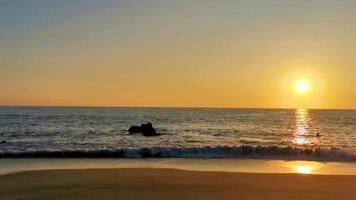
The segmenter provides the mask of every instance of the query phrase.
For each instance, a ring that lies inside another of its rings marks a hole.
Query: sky
[[[127,106],[150,107],[226,107],[251,108],[356,108],[356,0],[300,0],[296,1],[276,0],[220,0],[179,0],[174,1],[158,0],[97,1],[91,0],[1,0],[0,5],[0,105],[49,106]],[[308,91],[302,94],[293,89],[299,80],[308,83]]]

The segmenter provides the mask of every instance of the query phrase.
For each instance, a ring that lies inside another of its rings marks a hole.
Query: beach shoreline
[[[0,199],[94,199],[190,199],[282,199],[286,200],[293,199],[353,199],[356,195],[356,175],[322,175],[300,174],[250,173],[194,171],[171,169],[135,168],[122,168],[120,169],[70,169],[30,171],[4,175],[0,175]]]
[[[356,175],[356,162],[328,162],[314,161],[292,160],[275,160],[253,159],[238,159],[193,158],[128,158],[73,158],[49,158],[14,158],[8,159],[2,158],[0,161],[0,175],[28,171],[48,170],[67,169],[94,169],[139,168],[166,168],[193,171],[229,172],[248,173],[300,173],[317,174],[340,175]]]

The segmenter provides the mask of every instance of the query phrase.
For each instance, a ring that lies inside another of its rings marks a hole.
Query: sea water
[[[185,108],[103,108],[71,107],[0,107],[0,141],[4,141],[0,146],[0,157],[106,157],[132,157],[139,158],[143,157],[174,158],[239,158],[299,160],[356,161],[356,110],[271,109],[231,109]],[[132,125],[139,125],[150,121],[162,136],[146,137],[141,134],[131,134],[126,130]]]

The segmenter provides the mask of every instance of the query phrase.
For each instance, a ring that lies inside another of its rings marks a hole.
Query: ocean
[[[324,110],[302,109],[235,109],[191,108],[112,108],[80,107],[0,107],[0,141],[5,141],[0,144],[0,157],[7,158],[21,157],[70,158],[146,158],[150,157],[161,158],[236,158],[331,161],[356,161],[356,110]],[[150,121],[162,136],[146,137],[141,134],[130,134],[127,130],[132,125],[139,125]]]

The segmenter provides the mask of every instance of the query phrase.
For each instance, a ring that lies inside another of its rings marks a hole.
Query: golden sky
[[[0,105],[79,106],[137,106],[170,107],[200,107],[307,108],[356,108],[356,1],[307,0],[293,1],[271,0],[232,1],[184,1],[166,1],[162,0],[144,1],[105,1],[100,3],[95,1],[0,1]],[[309,89],[303,94],[296,93],[295,84],[300,80],[308,81]]]

